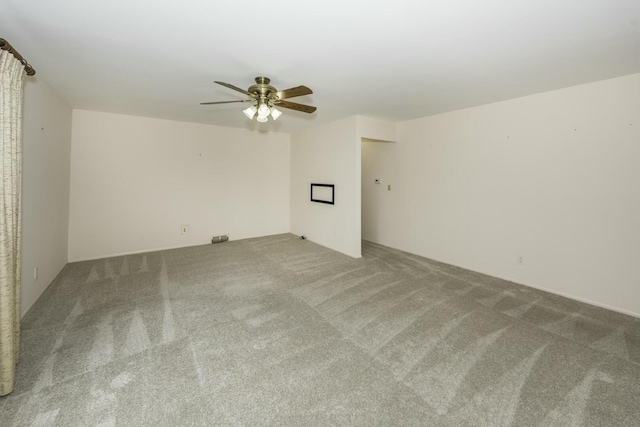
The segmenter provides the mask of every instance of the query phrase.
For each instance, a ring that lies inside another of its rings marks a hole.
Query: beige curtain
[[[21,305],[20,301],[21,267],[21,201],[22,147],[22,108],[24,73],[25,67],[13,54],[6,50],[0,50],[0,160],[1,164],[0,175],[1,182],[0,207],[0,397],[13,392],[15,377],[15,366],[19,359],[20,349],[20,317]]]

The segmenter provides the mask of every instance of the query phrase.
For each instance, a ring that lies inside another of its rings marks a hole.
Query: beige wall
[[[22,315],[27,311],[52,281],[67,262],[67,247],[69,200],[69,178],[72,111],[70,107],[44,82],[36,76],[26,78],[23,118],[23,217],[22,290]],[[34,270],[38,267],[38,279],[34,279]]]
[[[363,143],[363,238],[438,260],[640,316],[640,74],[628,76],[415,120],[399,124],[397,144],[369,142]],[[374,185],[373,178],[383,178],[383,185]],[[392,184],[392,191],[386,191],[386,184]]]
[[[291,138],[291,233],[304,236],[317,243],[356,258],[361,257],[361,142],[363,138],[390,140],[394,140],[396,136],[396,124],[362,116],[352,117],[295,133]],[[310,183],[335,184],[335,206],[310,202]]]
[[[395,142],[397,139],[397,123],[372,118],[364,116],[357,116],[358,134],[359,139],[384,141],[389,142]]]
[[[291,232],[297,235],[303,235],[317,243],[353,257],[360,257],[359,200],[356,169],[359,164],[359,154],[357,144],[357,128],[356,117],[351,117],[325,125],[300,131],[291,136]],[[335,184],[335,205],[310,202],[310,183]]]
[[[35,300],[67,261],[67,221],[69,217],[69,260],[79,260],[125,253],[209,243],[210,236],[228,232],[233,239],[288,232],[305,235],[316,242],[355,257],[360,256],[360,186],[362,193],[362,238],[442,261],[633,314],[640,314],[640,153],[640,74],[400,123],[396,126],[357,116],[291,135],[257,133],[236,129],[76,110],[73,114],[72,162],[69,167],[70,108],[42,82],[30,81],[25,90],[25,109],[23,313]],[[336,206],[314,204],[308,200],[310,182],[336,183]],[[392,140],[397,143],[361,142],[362,138]],[[189,224],[189,234],[180,236],[179,228]],[[67,216],[68,187],[71,187],[70,212]],[[33,267],[39,267],[39,280],[33,280]]]
[[[231,240],[289,232],[289,135],[281,133],[262,133],[230,128],[79,110],[73,110],[73,121],[69,239],[69,257],[71,261],[103,257],[120,254],[210,243],[213,235],[229,234]],[[181,225],[189,225],[188,235],[180,235]]]

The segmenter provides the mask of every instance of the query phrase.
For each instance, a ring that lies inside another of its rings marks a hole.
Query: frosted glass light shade
[[[255,105],[253,105],[248,108],[244,110],[243,109],[243,113],[250,119],[253,119],[257,111],[257,109]]]
[[[271,112],[269,107],[265,104],[260,104],[258,108],[258,113],[257,111],[258,116],[257,120],[260,122],[266,122],[270,113]]]
[[[260,101],[259,103],[251,106],[242,112],[250,119],[256,117],[257,121],[263,123],[268,121],[269,114],[272,116],[273,120],[277,120],[283,113],[275,107],[270,107],[266,102]]]
[[[268,106],[264,103],[261,103],[259,106],[257,111],[258,111],[259,116],[267,116],[270,114],[270,110]]]
[[[271,110],[271,115],[273,119],[273,120],[277,120],[282,114],[282,112],[276,108],[274,107],[272,107]]]

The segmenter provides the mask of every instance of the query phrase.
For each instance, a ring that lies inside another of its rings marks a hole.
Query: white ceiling
[[[320,1],[280,0],[258,1],[172,0],[0,0],[0,37],[7,39],[37,70],[36,78],[45,80],[75,108],[171,119],[261,130],[291,131],[357,114],[394,121],[405,120],[574,85],[640,72],[640,0],[326,0]],[[212,82],[217,79],[246,89],[259,74],[272,78],[272,84],[280,90],[299,85],[309,86],[315,94],[290,100],[319,107],[312,115],[286,109],[279,121],[261,124],[248,120],[241,112],[244,104],[200,106],[199,102],[241,99],[245,96]]]

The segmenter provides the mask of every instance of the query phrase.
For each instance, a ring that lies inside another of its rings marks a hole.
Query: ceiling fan
[[[267,122],[269,114],[274,121],[283,113],[275,107],[287,108],[307,113],[312,113],[316,111],[316,107],[300,104],[284,100],[286,99],[311,94],[312,90],[305,86],[299,86],[280,91],[270,85],[270,79],[264,76],[260,76],[255,78],[256,83],[245,90],[228,83],[217,81],[215,83],[240,92],[250,97],[250,99],[227,101],[207,102],[199,103],[202,105],[220,104],[242,102],[251,102],[252,106],[242,111],[250,120],[257,116],[257,122]]]

